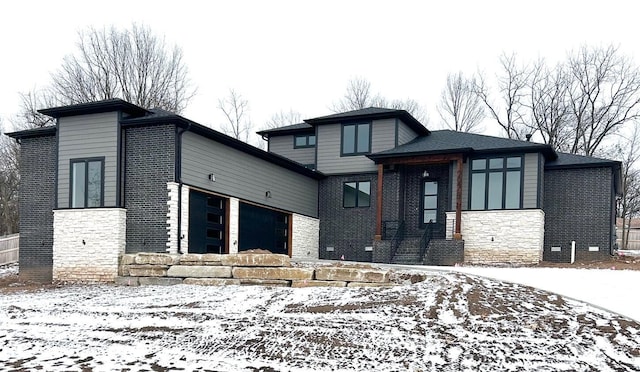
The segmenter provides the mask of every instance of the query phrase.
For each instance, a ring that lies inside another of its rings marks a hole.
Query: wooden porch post
[[[383,194],[382,196],[383,190],[383,164],[378,164],[377,190],[376,201],[377,205],[376,206],[376,227],[374,240],[379,241],[382,239],[382,206]]]
[[[456,180],[456,204],[455,227],[455,232],[453,236],[455,240],[462,240],[461,228],[461,224],[462,188],[462,177],[463,159],[461,154],[457,159]]]

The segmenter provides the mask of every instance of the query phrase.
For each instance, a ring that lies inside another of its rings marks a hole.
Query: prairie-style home
[[[55,126],[10,133],[21,145],[20,232],[20,277],[33,280],[115,280],[120,255],[137,252],[200,253],[230,253],[259,248],[301,259],[341,259],[358,261],[427,264],[482,263],[534,264],[542,260],[569,261],[573,250],[577,260],[611,255],[615,242],[615,200],[620,191],[620,162],[560,153],[545,144],[443,130],[430,131],[404,110],[370,108],[309,119],[302,123],[259,132],[268,144],[265,152],[173,113],[139,107],[117,99],[40,110],[57,120]]]

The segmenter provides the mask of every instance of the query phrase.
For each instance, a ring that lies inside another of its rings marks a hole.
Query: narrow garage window
[[[208,194],[192,190],[190,193],[189,208],[189,253],[226,253],[227,207],[227,199],[216,195]]]

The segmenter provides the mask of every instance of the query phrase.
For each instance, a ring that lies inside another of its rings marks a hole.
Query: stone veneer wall
[[[239,226],[239,199],[231,197],[229,200],[229,217],[230,221],[228,221],[229,225],[229,254],[233,254],[238,253]]]
[[[521,210],[462,211],[461,231],[464,242],[464,263],[485,264],[504,263],[527,264],[536,264],[542,260],[544,237],[544,225],[545,215],[541,209]],[[447,223],[455,220],[455,212],[447,212]],[[447,235],[451,235],[452,229],[447,226]]]
[[[310,217],[297,214],[292,214],[292,251],[292,258],[303,259],[319,259],[319,220],[315,218]]]
[[[114,282],[123,285],[167,285],[184,284],[207,285],[254,285],[308,287],[326,286],[331,287],[375,287],[396,285],[390,281],[390,270],[379,269],[366,265],[343,265],[311,267],[293,267],[289,256],[281,254],[242,253],[238,254],[187,254],[179,255],[144,253],[122,255],[120,259],[119,275]]]
[[[180,253],[178,250],[178,238],[181,238],[180,249],[183,252],[188,252],[189,211],[189,187],[185,185],[182,185],[181,206],[181,216],[180,227],[181,233],[178,234],[178,195],[179,184],[174,182],[169,182],[167,185],[168,195],[167,206],[168,210],[167,215],[167,228],[168,240],[166,244],[168,253],[175,254]]]
[[[54,210],[53,269],[53,281],[60,281],[89,282],[96,281],[113,281],[117,276],[118,272],[119,256],[125,253],[126,237],[126,210],[119,208],[89,208],[85,209],[74,209]]]

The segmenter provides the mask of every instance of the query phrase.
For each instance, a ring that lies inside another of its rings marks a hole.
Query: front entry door
[[[431,180],[423,180],[422,191],[422,211],[421,216],[423,224],[432,223],[438,223],[438,182]]]
[[[191,189],[189,204],[189,253],[226,253],[226,199],[218,196],[195,191]]]

